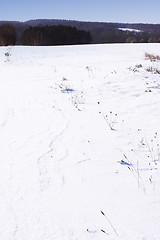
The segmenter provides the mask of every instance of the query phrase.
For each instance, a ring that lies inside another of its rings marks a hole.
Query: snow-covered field
[[[153,62],[145,59],[145,52],[160,55],[160,49],[159,44],[110,44],[106,45],[96,45],[49,47],[0,47],[0,54],[0,240],[111,240],[115,239],[126,240],[160,240],[160,106],[160,75],[158,71],[160,67],[160,61]]]

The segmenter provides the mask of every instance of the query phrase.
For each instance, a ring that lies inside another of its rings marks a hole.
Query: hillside
[[[17,31],[18,42],[21,35],[29,26],[35,27],[36,26],[43,26],[47,25],[51,26],[56,25],[65,25],[75,27],[78,29],[88,31],[91,33],[92,39],[92,43],[103,43],[122,42],[126,42],[127,38],[131,40],[128,41],[135,42],[133,41],[140,42],[148,42],[149,38],[156,35],[157,36],[157,40],[159,43],[160,35],[160,24],[143,24],[119,23],[91,22],[77,21],[67,20],[45,19],[38,19],[36,20],[31,20],[24,22],[8,22],[6,23],[10,23],[14,25]],[[119,30],[119,28],[133,29],[137,30],[141,30],[141,33],[137,34],[136,37],[137,38],[135,41],[135,34],[134,32],[126,33],[130,36],[127,37],[125,33]],[[7,22],[5,21],[0,21],[0,25],[5,23]]]
[[[139,23],[135,24],[129,23],[121,23],[95,22],[76,21],[68,20],[58,20],[52,19],[54,20],[44,19],[39,19],[35,20],[30,20],[23,23],[31,26],[44,25],[60,25],[58,24],[74,26],[80,29],[80,28],[89,31],[94,31],[103,29],[104,30],[111,28],[128,28],[137,29],[143,31],[154,32],[160,32],[160,24],[143,24]]]

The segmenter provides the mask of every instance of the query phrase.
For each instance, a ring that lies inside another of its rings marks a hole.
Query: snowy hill
[[[145,58],[145,53],[160,55],[159,44],[114,44],[112,45],[95,45],[59,47],[0,47],[0,185],[0,235],[2,240],[111,240],[115,239],[126,240],[131,239],[160,240],[160,151],[159,146],[160,120],[160,76],[159,72],[160,66],[158,58],[153,61]]]

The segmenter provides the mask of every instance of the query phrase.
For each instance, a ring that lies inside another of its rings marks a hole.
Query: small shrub
[[[134,68],[133,67],[133,72],[139,72],[139,70],[137,70],[143,67],[142,64],[136,64]]]
[[[155,61],[159,61],[160,60],[160,56],[158,55],[151,54],[149,53],[145,53],[145,58],[146,60]]]
[[[146,71],[149,72],[156,74],[160,74],[160,70],[156,69],[158,68],[151,67],[146,68]]]
[[[0,25],[0,46],[5,46],[14,45],[16,44],[16,40],[17,36],[15,27],[10,24],[4,24]]]
[[[136,64],[135,67],[138,68],[142,68],[142,64]]]

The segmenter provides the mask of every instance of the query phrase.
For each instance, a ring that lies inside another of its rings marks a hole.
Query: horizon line
[[[77,22],[92,23],[106,23],[121,24],[138,24],[153,25],[160,25],[160,23],[151,23],[135,22],[120,22],[104,21],[97,21],[81,20],[77,20],[67,19],[47,18],[37,18],[33,19],[29,19],[24,21],[18,20],[0,20],[0,22],[14,22],[25,23],[31,21],[37,21],[41,20],[54,21],[52,20],[57,21],[64,21]]]

